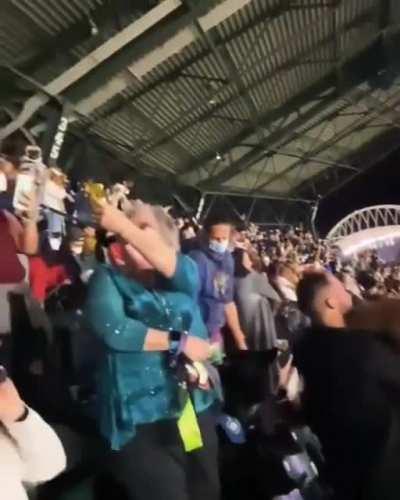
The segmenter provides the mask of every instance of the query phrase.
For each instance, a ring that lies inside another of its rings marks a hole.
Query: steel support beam
[[[78,54],[73,54],[74,49],[85,42],[90,45],[90,40],[94,45],[98,45],[99,37],[103,36],[104,31],[107,33],[112,25],[117,23],[113,23],[112,19],[116,17],[118,10],[118,16],[123,16],[129,19],[137,12],[137,17],[144,12],[137,6],[137,2],[121,2],[117,0],[113,0],[101,4],[97,4],[95,8],[91,10],[88,9],[88,14],[83,16],[83,18],[75,22],[69,28],[62,31],[55,36],[51,35],[43,35],[43,31],[38,29],[38,38],[34,38],[38,40],[38,48],[40,49],[34,57],[26,57],[26,54],[22,53],[20,58],[14,64],[21,72],[28,74],[32,74],[43,65],[59,57],[68,57],[74,62],[79,60]],[[7,6],[4,10],[15,9],[17,16],[25,16],[29,25],[33,25],[32,20],[26,13],[25,10],[20,8],[20,2],[12,2],[9,0]],[[89,14],[98,28],[98,35],[92,35],[88,18]],[[117,25],[118,32],[122,29]]]
[[[229,52],[216,32],[206,32],[200,22],[196,19],[194,24],[200,36],[209,46],[211,51],[219,64],[223,68],[229,82],[235,85],[241,95],[243,95],[244,101],[248,110],[249,118],[260,140],[262,140],[264,135],[262,130],[258,127],[258,120],[259,116],[256,105],[253,100],[242,78],[242,76],[237,69],[233,60]],[[194,0],[183,0],[193,11],[195,5]]]
[[[301,144],[305,146],[305,147],[302,153],[306,153],[307,149],[314,146],[320,145],[322,146],[325,141],[321,140],[319,137],[315,137],[307,134],[300,133],[297,137]],[[348,156],[351,152],[349,148],[339,145],[335,145],[331,147],[330,146],[330,150],[333,154],[335,158],[344,158]],[[335,113],[335,116],[340,117],[338,116],[343,116],[343,113]]]
[[[337,74],[335,69],[320,81],[315,83],[298,95],[289,100],[286,104],[278,109],[271,110],[259,119],[260,124],[269,124],[283,116],[290,114],[291,111],[298,108],[306,102],[310,101],[317,95],[337,85]],[[254,126],[249,126],[244,129],[231,140],[217,148],[221,154],[224,154],[237,144],[241,142],[251,135],[254,130]],[[178,175],[182,176],[195,170],[212,159],[216,152],[214,151],[204,155],[194,163],[183,167]],[[367,46],[358,54],[354,54],[350,60],[346,61],[346,64],[350,64],[355,58],[368,51],[377,41],[377,37],[374,37]],[[285,68],[281,67],[278,71],[284,71],[295,64],[299,54],[293,60],[284,65]],[[319,110],[323,110],[329,101],[327,98]],[[238,174],[247,167],[247,163],[244,167],[238,166]],[[350,24],[355,27],[361,21],[359,19]],[[231,177],[226,170],[223,176],[227,179]],[[349,86],[354,85],[354,82],[345,82]],[[344,29],[344,31],[351,28],[348,24]],[[264,79],[274,75],[263,75]],[[319,44],[309,49],[313,51]],[[215,108],[208,113],[211,114],[215,112]],[[230,101],[227,101],[223,104],[225,105]],[[366,19],[363,14],[362,19]],[[203,115],[200,119],[204,119]]]
[[[362,116],[354,122],[334,136],[330,141],[327,141],[320,144],[308,151],[304,158],[294,163],[278,174],[272,177],[262,184],[256,187],[259,189],[263,189],[268,186],[277,181],[289,173],[305,164],[305,162],[310,161],[313,156],[317,155],[347,136],[350,133],[355,131],[369,123],[386,112],[386,108],[393,109],[393,96],[388,99],[389,103],[380,101],[375,102],[371,112],[366,116]],[[359,93],[358,89],[353,96],[351,92],[343,98],[351,103],[358,103],[360,99]],[[367,92],[363,99],[370,99],[370,92]],[[399,97],[399,93],[395,93],[395,96]],[[398,98],[396,104],[398,103]]]
[[[26,123],[34,114],[38,110],[49,101],[49,95],[56,97],[58,96],[116,53],[147,31],[176,10],[182,5],[180,0],[164,0],[163,2],[139,19],[129,25],[123,30],[96,49],[62,74],[44,87],[44,92],[36,94],[26,101],[18,117],[5,127],[0,130],[0,141],[2,140],[26,124]]]
[[[380,107],[383,107],[385,111],[385,116],[391,123],[395,128],[400,128],[400,112],[395,108],[387,106],[384,101],[370,94],[363,99],[363,104],[370,110],[374,110]],[[352,98],[351,100],[351,104],[358,104]]]
[[[308,204],[313,202],[313,200],[299,197],[283,196],[278,195],[274,193],[262,192],[254,191],[250,194],[247,190],[242,191],[228,188],[225,190],[207,190],[202,193],[206,195],[223,196],[242,197],[247,198],[250,196],[255,199],[262,199],[279,201],[286,202],[290,202],[303,203]]]
[[[228,104],[245,95],[245,92],[239,92],[224,100],[213,107],[204,102],[197,102],[191,109],[185,110],[172,122],[167,127],[174,132],[169,135],[171,140],[182,132],[195,125],[200,121],[203,121]],[[276,77],[290,69],[296,66],[298,60],[305,55],[311,54],[317,49],[331,40],[331,36],[329,35],[322,39],[314,41],[312,44],[305,43],[303,49],[295,55],[256,80],[252,84],[246,91],[247,92],[266,82],[269,78]],[[194,170],[211,159],[215,151],[203,155],[197,162],[182,166],[180,175],[188,173]],[[250,135],[255,129],[252,123],[247,129],[247,134],[241,134],[237,136],[236,140],[228,143],[217,148],[223,154],[232,147],[235,143],[239,142]],[[341,28],[341,33],[359,25],[371,16],[369,11],[364,13]],[[298,32],[291,33],[287,40],[288,43],[304,35],[306,29],[311,29],[310,26],[301,28]],[[286,57],[286,40],[283,40],[281,46],[277,49],[275,55],[271,51],[271,56],[281,54]],[[151,141],[145,147],[151,149],[163,145],[164,142]],[[196,116],[189,122],[186,117],[196,110]],[[211,97],[214,98],[227,89],[223,87]],[[273,109],[270,113],[274,117],[278,114],[280,110]],[[260,119],[260,123],[263,123],[268,128],[269,121]],[[246,68],[241,72],[250,71],[253,66],[252,62],[252,66]],[[199,107],[204,110],[199,116]],[[310,94],[310,99],[316,95]],[[328,79],[332,75],[326,75]],[[314,21],[313,25],[319,24]],[[321,91],[327,88],[320,88]]]
[[[20,129],[21,133],[24,135],[26,139],[30,144],[34,145],[36,144],[36,140],[34,136],[31,132],[31,131],[24,127]],[[8,116],[11,121],[15,118],[16,114],[14,111],[9,108],[5,106],[0,107],[0,111],[2,111]]]
[[[364,167],[357,172],[353,173],[346,171],[342,171],[336,182],[329,180],[325,182],[318,182],[318,179],[313,180],[323,199],[327,198],[344,187],[346,185],[365,173],[372,167],[383,160],[388,156],[399,148],[398,135],[397,129],[393,129],[373,140],[366,146],[357,152],[358,156],[366,160],[362,163]],[[307,196],[308,190],[308,185],[303,185],[290,195],[294,196]]]
[[[360,170],[356,167],[346,163],[317,157],[309,156],[308,152],[299,153],[291,152],[291,151],[279,148],[275,149],[272,148],[268,149],[264,149],[264,153],[268,155],[278,155],[298,159],[303,161],[305,157],[310,162],[316,163],[330,167],[345,169],[358,172],[356,171]],[[325,141],[318,141],[321,147],[325,147]]]
[[[330,140],[325,142],[321,145],[318,145],[307,153],[304,158],[294,163],[278,174],[272,177],[257,187],[257,188],[262,190],[303,165],[312,157],[319,154],[330,147],[330,145],[335,143],[344,138],[350,133],[351,133],[366,125],[384,113],[386,109],[382,106],[376,109],[366,117],[362,117],[343,129]],[[393,101],[393,97],[389,100],[391,104],[400,102],[400,93],[396,93],[397,100]]]
[[[147,49],[134,63],[130,63],[127,67],[133,78],[140,80],[149,72],[168,58],[180,52],[186,47],[196,40],[196,35],[190,25],[193,20],[193,13],[186,16],[183,27],[179,28],[171,35],[171,26],[166,32],[168,31],[169,36],[165,38],[164,43],[160,43],[160,35],[154,39],[153,43],[146,42],[142,47]],[[94,111],[117,94],[123,91],[130,82],[123,73],[120,73],[110,79],[106,85],[93,92],[87,97],[79,101],[79,107],[82,113],[88,115]],[[251,2],[251,0],[225,0],[220,3],[204,14],[198,17],[198,21],[201,25],[203,30],[207,32],[222,22],[227,18]],[[206,2],[202,1],[197,4],[197,11],[204,10],[204,6],[210,6],[209,0]],[[175,0],[176,3],[182,4],[182,0]]]
[[[187,70],[193,67],[196,63],[200,62],[210,55],[211,51],[208,49],[199,54],[190,58],[178,68],[161,79],[149,84],[145,89],[141,90],[128,100],[133,102],[133,103],[147,93],[156,90],[167,82],[171,82],[181,77],[187,78]],[[287,5],[286,1],[267,8],[266,12],[251,25],[252,29],[256,27],[267,19],[273,19],[280,16],[286,9]],[[120,111],[126,104],[127,100],[121,96],[121,100],[105,112],[104,118]],[[248,25],[244,25],[224,40],[224,43],[228,43],[238,38],[251,27]],[[214,92],[209,98],[217,98],[223,89]],[[197,107],[199,103],[196,101],[195,106]],[[200,78],[204,78],[201,74]],[[185,109],[185,114],[188,112]]]
[[[307,134],[299,133],[300,134],[295,134],[293,140],[299,140],[303,145],[306,144],[306,148],[296,148],[293,150],[281,148],[264,149],[265,152],[269,152],[280,155],[294,157],[299,159],[307,153],[307,149],[317,145],[322,145],[327,142]],[[330,146],[329,151],[333,152],[334,158],[344,158],[351,154],[352,151],[348,148],[340,145]],[[356,167],[350,164],[337,162],[328,158],[313,158],[312,160],[317,163],[340,166],[342,168],[346,168],[355,169]],[[251,149],[255,149],[259,148],[258,144],[241,143],[237,147],[247,147]],[[339,114],[335,111],[334,115],[343,116],[343,112]],[[364,115],[368,113],[358,113],[357,116]]]
[[[288,142],[296,137],[294,133],[288,135],[286,130],[277,130],[273,132],[262,141],[258,146],[257,150],[253,150],[245,154],[234,164],[226,168],[211,178],[200,183],[198,187],[202,189],[209,189],[216,185],[220,185],[244,171],[249,167],[267,155],[265,151],[271,144],[275,144],[280,141]],[[326,101],[318,102],[313,106],[293,120],[290,125],[291,129],[295,129],[306,124],[311,119],[326,108],[327,104],[335,100],[335,95],[331,94]],[[304,96],[315,93],[315,85],[306,92],[296,99],[291,100],[282,108],[278,111],[290,114],[293,110],[296,100],[299,105],[306,100]],[[272,119],[268,115],[262,121]]]

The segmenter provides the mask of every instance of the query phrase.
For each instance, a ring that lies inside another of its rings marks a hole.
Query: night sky
[[[399,150],[390,155],[382,162],[371,168],[364,175],[360,176],[340,190],[322,202],[317,221],[317,226],[322,236],[325,235],[333,226],[338,221],[355,210],[369,206],[383,204],[400,204],[400,139],[399,141]]]

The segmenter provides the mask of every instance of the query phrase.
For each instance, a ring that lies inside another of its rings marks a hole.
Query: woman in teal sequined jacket
[[[177,232],[173,220],[160,208],[134,202],[124,214],[106,204],[99,205],[97,211],[100,224],[105,229],[118,235],[123,248],[124,262],[119,268],[106,265],[97,270],[90,283],[85,311],[88,326],[100,341],[102,348],[98,387],[98,417],[100,429],[113,449],[121,451],[113,455],[110,467],[114,481],[123,489],[129,499],[196,499],[206,491],[208,498],[218,499],[217,447],[210,410],[215,400],[214,392],[197,389],[192,392],[192,400],[202,435],[203,447],[189,454],[185,453],[177,422],[183,411],[182,390],[168,361],[171,347],[170,331],[188,332],[182,345],[186,355],[193,361],[206,361],[210,354],[207,330],[202,320],[197,300],[199,280],[196,264],[188,257],[179,253]],[[192,467],[199,467],[197,481]]]

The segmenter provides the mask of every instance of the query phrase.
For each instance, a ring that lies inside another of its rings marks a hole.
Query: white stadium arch
[[[333,241],[346,237],[355,233],[369,229],[385,226],[400,226],[400,205],[378,205],[361,209],[354,212],[344,218],[335,225],[327,235],[327,239]]]
[[[398,247],[400,240],[400,205],[379,205],[365,208],[354,212],[343,219],[331,229],[326,238],[336,245],[341,251],[343,256],[347,257],[369,249],[379,249],[392,247],[391,255],[390,259],[398,259],[399,256]]]

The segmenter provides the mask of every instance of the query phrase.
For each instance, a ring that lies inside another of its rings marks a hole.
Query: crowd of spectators
[[[400,298],[400,265],[381,262],[374,250],[345,259],[334,244],[317,238],[305,227],[263,229],[253,224],[233,224],[226,214],[214,214],[202,221],[173,210],[136,201],[133,183],[124,182],[108,186],[91,181],[73,185],[59,169],[44,166],[39,149],[32,148],[19,155],[6,149],[0,159],[0,366],[14,380],[19,393],[6,375],[0,383],[0,455],[5,448],[25,449],[17,436],[19,423],[31,419],[45,435],[56,456],[51,467],[37,475],[22,475],[17,483],[48,480],[66,466],[57,439],[35,413],[35,409],[53,422],[95,417],[111,448],[124,451],[114,455],[107,470],[115,485],[139,499],[166,498],[182,499],[219,498],[216,437],[210,413],[220,399],[221,388],[215,366],[221,363],[226,352],[243,351],[296,352],[295,337],[315,320],[314,295],[326,287],[336,300],[344,290],[354,303]],[[185,356],[184,379],[194,386],[190,408],[184,404],[184,414],[198,415],[197,430],[203,438],[188,437],[180,418],[182,379],[178,385],[165,362],[166,351]],[[289,356],[284,363],[271,364],[270,392],[277,396],[283,389],[289,401],[298,403],[303,383]],[[18,407],[10,422],[3,418],[7,397]],[[302,350],[298,367],[311,387],[306,356]],[[183,452],[201,449],[191,462]],[[365,314],[354,315],[352,320],[358,326]],[[182,439],[184,444],[176,464],[177,448]],[[333,278],[342,288],[328,288]],[[132,471],[131,462],[143,464]],[[176,422],[176,426],[164,425],[166,420]],[[100,365],[100,380],[94,376]],[[310,290],[303,285],[310,278]],[[143,452],[150,459],[142,463]],[[184,486],[190,480],[189,494]],[[3,438],[11,433],[12,441]],[[335,310],[336,302],[327,311]]]

